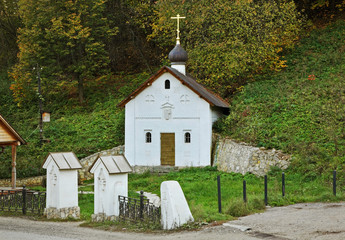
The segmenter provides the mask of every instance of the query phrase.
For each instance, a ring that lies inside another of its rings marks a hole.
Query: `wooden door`
[[[161,165],[164,165],[175,166],[175,133],[161,133]]]

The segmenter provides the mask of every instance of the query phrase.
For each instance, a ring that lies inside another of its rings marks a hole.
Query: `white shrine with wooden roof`
[[[73,152],[59,152],[57,153],[49,153],[42,167],[47,170],[47,184],[46,206],[45,213],[47,216],[47,218],[60,218],[65,219],[69,217],[74,218],[80,218],[80,209],[78,205],[78,172],[77,170],[82,168],[81,164],[76,156]]]
[[[119,216],[119,196],[128,197],[128,173],[133,171],[128,162],[123,155],[114,155],[112,156],[101,156],[97,158],[91,166],[89,171],[94,174],[94,214],[92,217],[93,221],[103,221],[107,219],[112,216]]]
[[[188,59],[187,52],[181,47],[178,35],[177,43],[175,47],[169,54],[169,59],[172,67],[164,66],[118,105],[125,108],[125,156],[132,166],[158,166],[162,165],[177,166],[206,166],[211,164],[212,124],[221,116],[229,111],[229,104],[221,98],[200,84],[186,72],[186,63]]]

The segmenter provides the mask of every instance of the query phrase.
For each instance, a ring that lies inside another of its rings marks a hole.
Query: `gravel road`
[[[284,207],[274,208],[269,208],[263,213],[243,217],[220,226],[212,227],[207,227],[198,231],[188,231],[168,233],[154,234],[115,232],[104,231],[80,227],[80,222],[59,222],[35,221],[24,218],[8,217],[0,217],[0,240],[5,239],[28,240],[103,240],[118,239],[139,240],[158,240],[162,239],[167,240],[175,239],[192,240],[207,240],[212,239],[223,240],[227,239],[242,240],[264,239],[277,240],[296,239],[301,240],[308,239],[326,239],[328,240],[345,239],[345,202],[340,203],[316,203],[298,204]],[[251,229],[246,231],[240,231],[247,228]]]

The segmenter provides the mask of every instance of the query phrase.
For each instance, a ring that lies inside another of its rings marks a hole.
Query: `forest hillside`
[[[163,65],[168,65],[167,56],[175,44],[176,22],[169,18],[178,14],[188,16],[181,24],[181,42],[189,55],[188,70],[197,80],[229,101],[231,111],[229,116],[217,122],[215,129],[223,135],[259,146],[280,149],[294,156],[293,167],[298,170],[309,170],[314,174],[330,169],[342,169],[345,136],[344,129],[344,71],[345,25],[343,15],[345,3],[339,0],[325,1],[254,1],[248,0],[238,1],[216,0],[211,6],[208,1],[191,2],[187,1],[86,0],[76,1],[14,0],[10,1],[0,0],[0,112],[29,144],[18,148],[17,173],[19,178],[43,174],[42,163],[49,152],[64,151],[73,151],[81,158],[102,150],[114,147],[124,143],[124,110],[116,107],[120,101]],[[0,178],[11,177],[10,148],[4,148],[4,153],[0,153]],[[39,101],[43,102],[43,109],[51,111],[51,122],[43,124],[44,142],[40,142],[39,125]],[[38,87],[38,78],[41,85],[41,93]]]

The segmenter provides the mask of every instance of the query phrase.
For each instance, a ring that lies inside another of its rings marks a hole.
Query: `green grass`
[[[263,177],[257,177],[251,174],[247,174],[243,177],[242,174],[218,172],[214,167],[208,167],[204,168],[190,168],[184,169],[178,172],[172,172],[165,175],[159,176],[148,173],[140,174],[130,174],[129,179],[129,189],[137,191],[141,190],[155,193],[159,195],[161,181],[174,180],[179,182],[183,190],[192,211],[194,218],[199,222],[207,222],[227,220],[240,216],[245,215],[263,210],[264,198],[264,181]],[[298,173],[295,173],[290,170],[285,173],[286,179],[286,193],[285,197],[281,197],[281,170],[275,169],[268,174],[268,197],[269,205],[274,206],[280,206],[302,202],[331,201],[337,201],[344,200],[345,195],[342,193],[343,185],[339,184],[337,197],[333,197],[331,179],[327,176],[312,177]],[[223,213],[218,213],[217,187],[217,177],[219,174],[221,178]],[[246,180],[247,186],[247,195],[248,203],[243,205],[242,194],[242,186],[243,180]]]
[[[264,198],[264,178],[255,176],[251,174],[242,175],[238,173],[231,173],[219,172],[213,167],[207,167],[203,168],[188,168],[162,175],[154,174],[147,172],[140,174],[129,174],[129,196],[139,198],[138,191],[152,192],[160,196],[160,186],[163,181],[174,180],[178,181],[182,188],[196,223],[183,227],[183,229],[192,229],[200,227],[205,222],[211,223],[215,222],[219,223],[254,213],[264,211],[265,207]],[[333,196],[332,180],[329,175],[324,175],[312,176],[294,172],[290,169],[285,171],[285,177],[286,187],[285,196],[282,198],[281,187],[282,171],[275,168],[268,173],[268,204],[274,207],[287,205],[304,202],[336,202],[345,200],[345,185],[339,180],[337,184],[337,196]],[[120,222],[91,223],[91,216],[94,211],[94,194],[79,194],[79,205],[81,212],[81,219],[85,221],[87,226],[111,230],[121,230],[124,228],[131,231],[150,231],[160,229],[160,226],[147,226],[147,224],[131,224]],[[222,213],[218,212],[217,176],[220,176],[221,183]],[[94,190],[90,184],[94,181],[89,179],[84,185],[79,186],[79,191]],[[247,202],[244,204],[242,192],[243,180],[246,180],[247,186]],[[41,187],[28,187],[28,189],[35,190],[46,191]]]
[[[243,91],[234,98],[230,107],[231,111],[230,115],[217,123],[216,129],[223,135],[261,147],[281,149],[287,153],[293,154],[293,165],[297,171],[318,175],[336,169],[345,178],[344,164],[345,160],[345,68],[345,20],[340,20],[324,28],[315,29],[289,53],[285,53],[288,67],[280,73],[262,76],[261,80],[246,85]]]
[[[219,172],[213,167],[207,167],[205,168],[188,168],[162,175],[152,174],[148,172],[141,174],[129,174],[129,196],[139,198],[137,191],[141,190],[154,193],[160,196],[160,185],[163,181],[174,180],[178,181],[182,188],[193,215],[197,223],[218,221],[220,222],[262,211],[265,209],[264,198],[264,178],[255,176],[251,174],[242,175],[237,173],[231,173]],[[281,206],[304,202],[333,202],[345,200],[345,185],[338,180],[337,196],[333,196],[332,183],[332,179],[327,175],[310,176],[294,172],[290,170],[285,171],[285,196],[282,198],[281,185],[282,171],[278,169],[272,169],[268,174],[268,204],[271,206]],[[79,194],[79,203],[82,219],[90,221],[93,210],[93,194]],[[222,209],[222,213],[218,213],[217,176],[219,175],[221,179]],[[243,180],[246,180],[247,188],[247,203],[243,203]],[[79,190],[84,188],[84,186],[80,186]]]

